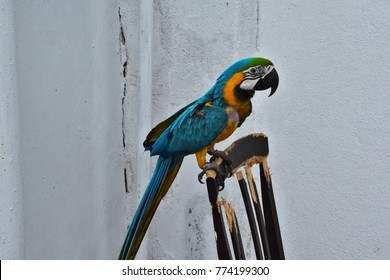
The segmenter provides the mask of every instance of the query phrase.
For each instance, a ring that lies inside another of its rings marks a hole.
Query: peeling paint
[[[245,166],[245,171],[247,176],[248,184],[249,182],[250,191],[253,202],[257,204],[258,203],[255,190],[253,175],[250,166]]]
[[[270,184],[271,176],[270,168],[269,168],[267,160],[264,160],[262,164],[263,164],[264,171],[267,181],[268,184]]]
[[[232,232],[234,226],[234,228],[237,233],[237,223],[235,215],[235,211],[231,203],[226,201],[223,197],[222,199],[222,203],[224,207],[225,211],[225,213],[228,224],[229,231]]]

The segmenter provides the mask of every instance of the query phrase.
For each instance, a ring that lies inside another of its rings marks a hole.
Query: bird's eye
[[[249,69],[249,71],[251,74],[255,74],[256,73],[256,69],[257,68],[253,67]]]

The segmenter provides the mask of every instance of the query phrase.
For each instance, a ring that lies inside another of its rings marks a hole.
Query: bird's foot
[[[216,172],[218,176],[219,172],[219,166],[215,164],[207,162],[206,162],[202,171],[198,175],[198,180],[201,184],[205,184],[204,183],[202,180],[203,176],[205,175],[208,170],[212,170]]]
[[[221,166],[214,163],[206,162],[204,166],[203,170],[198,176],[198,180],[201,184],[205,184],[204,183],[202,180],[203,176],[209,171],[211,170],[215,172],[216,176],[215,177],[216,183],[219,187],[220,192],[224,187],[224,181],[226,177],[225,176],[221,168]]]
[[[212,146],[208,148],[207,153],[213,157],[210,158],[210,162],[206,162],[202,172],[198,175],[198,179],[200,183],[205,184],[202,180],[203,176],[205,175],[208,170],[213,170],[216,174],[215,181],[216,179],[217,184],[220,188],[219,187],[220,192],[222,189],[223,191],[225,178],[233,176],[231,166],[232,162],[230,158],[228,157],[224,151],[216,150]],[[218,164],[215,163],[218,158],[223,159],[221,160],[223,161]]]
[[[227,155],[224,151],[216,150],[213,148],[212,148],[208,150],[208,153],[213,156],[210,158],[210,162],[214,162],[217,158],[221,158],[222,159],[222,163],[220,165],[220,169],[222,169],[222,172],[225,177],[230,177],[233,175],[231,167],[232,161]]]
[[[231,165],[232,163],[231,159],[227,156],[225,152],[220,150],[214,150],[210,151],[209,149],[208,153],[213,156],[210,158],[210,162],[214,162],[217,158],[221,158],[226,164],[227,165]]]

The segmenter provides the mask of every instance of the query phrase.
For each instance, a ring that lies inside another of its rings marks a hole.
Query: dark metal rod
[[[241,171],[238,171],[236,174],[241,191],[244,202],[245,207],[249,223],[253,240],[256,256],[257,259],[259,260],[263,259],[262,251],[261,246],[259,235],[256,225],[256,221],[251,204],[247,187],[247,185],[244,179]]]
[[[268,238],[266,230],[266,226],[264,220],[263,213],[258,193],[256,184],[253,178],[252,172],[250,167],[246,166],[245,169],[247,175],[247,179],[250,186],[251,191],[251,193],[253,189],[253,195],[251,195],[252,201],[254,207],[261,238],[264,255],[265,260],[269,260],[271,259],[271,255],[269,245]]]
[[[272,260],[284,260],[285,258],[280,229],[278,218],[272,186],[271,178],[269,174],[268,166],[266,164],[266,160],[260,164],[260,171],[261,189],[263,205],[267,234],[270,248],[271,256]]]
[[[208,177],[206,180],[209,198],[212,208],[213,219],[214,227],[216,234],[216,240],[218,256],[219,260],[231,260],[232,257],[229,245],[225,228],[222,214],[217,203],[218,195],[218,187],[214,178]]]

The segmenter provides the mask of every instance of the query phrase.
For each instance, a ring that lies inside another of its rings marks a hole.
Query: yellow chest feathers
[[[228,107],[227,106],[226,111],[228,114],[228,122],[226,127],[220,134],[216,139],[214,142],[214,144],[221,141],[225,140],[227,138],[234,132],[238,125],[239,121],[239,115],[237,110],[233,107]]]

